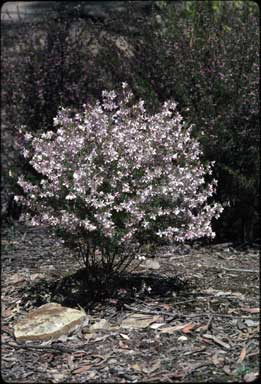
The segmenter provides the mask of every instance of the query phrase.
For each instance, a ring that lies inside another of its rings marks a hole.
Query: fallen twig
[[[247,269],[230,268],[228,268],[221,266],[215,266],[209,265],[211,266],[205,265],[203,265],[201,266],[207,269],[210,268],[210,269],[214,268],[215,269],[223,270],[235,272],[239,272],[254,273],[259,273],[259,270]]]
[[[240,272],[253,273],[259,273],[259,271],[258,270],[246,269],[229,268],[223,267],[219,267],[217,268],[221,268],[228,271]]]
[[[102,360],[97,363],[94,363],[93,366],[97,366],[101,365],[109,360],[111,357],[115,352],[114,351],[105,356],[97,355],[91,355],[91,357],[95,357],[100,359]]]
[[[248,359],[250,357],[256,356],[260,354],[260,351],[255,351],[257,352],[253,352],[247,355]]]
[[[154,315],[162,315],[172,317],[176,317],[177,315],[176,313],[164,311],[158,311],[144,310],[136,308],[133,307],[126,304],[124,304],[124,307],[133,311],[136,312],[143,314]]]
[[[180,317],[190,318],[199,317],[215,317],[213,316],[219,317],[234,318],[238,318],[249,319],[249,316],[241,315],[234,315],[215,313],[209,313],[189,314],[185,314],[174,312],[176,313],[171,312],[161,311],[156,311],[144,310],[132,307],[124,303],[124,307],[138,313],[152,315],[162,315],[166,316],[173,317],[173,319]]]
[[[186,314],[178,314],[178,316],[182,316],[188,318],[200,317],[204,317],[207,316],[207,317],[212,316],[221,317],[232,318],[240,318],[247,319],[251,318],[249,316],[241,315],[231,315],[227,314],[213,313],[201,313],[199,314],[190,314],[192,315]]]
[[[191,256],[191,254],[184,254],[186,255],[177,256],[173,256],[169,255],[170,256],[167,256],[171,258],[171,262],[172,260],[181,259],[182,258]],[[168,263],[163,263],[166,264]]]
[[[206,328],[206,331],[210,330],[211,326],[212,327],[213,316],[212,314],[209,318]]]
[[[206,339],[209,339],[213,341],[217,344],[228,350],[232,348],[231,347],[228,343],[223,342],[222,340],[218,338],[213,335],[208,334],[204,334],[202,337]]]
[[[194,372],[196,370],[203,367],[208,366],[211,364],[208,362],[202,362],[204,363],[199,363],[193,367],[191,367],[191,369],[187,372],[190,374]]]
[[[205,347],[201,348],[199,348],[193,351],[185,352],[184,351],[184,356],[189,356],[193,354],[198,353],[204,352],[207,348]],[[174,348],[169,350],[169,352],[174,351],[176,351],[176,347]]]
[[[10,343],[5,343],[12,347],[13,347],[16,349],[36,349],[51,350],[68,353],[76,352],[85,352],[85,351],[77,349],[78,348],[68,348],[63,346],[55,345],[39,345],[20,343],[22,344],[15,343],[11,342],[13,343],[8,342]],[[81,348],[83,347],[82,345]]]

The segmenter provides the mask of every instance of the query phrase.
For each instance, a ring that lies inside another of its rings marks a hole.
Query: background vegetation
[[[25,124],[30,131],[52,129],[52,121],[60,105],[81,109],[82,104],[100,96],[103,89],[116,89],[124,80],[129,83],[136,96],[144,98],[151,111],[155,111],[161,102],[173,97],[177,101],[179,110],[187,122],[194,124],[194,134],[200,141],[204,150],[205,161],[216,161],[215,176],[219,182],[217,200],[228,205],[220,220],[214,225],[218,241],[252,241],[258,237],[258,208],[260,196],[259,113],[259,53],[260,49],[259,28],[259,10],[256,3],[248,1],[183,1],[179,2],[153,1],[144,9],[136,6],[134,2],[125,2],[126,11],[119,13],[108,10],[106,16],[87,18],[81,12],[81,1],[76,8],[69,4],[51,17],[43,16],[41,20],[24,23],[20,22],[16,29],[2,31],[2,99],[4,132],[2,138],[2,187],[10,192],[17,193],[15,178],[20,172],[32,173],[31,168],[18,157],[13,139],[19,140],[19,127]]]

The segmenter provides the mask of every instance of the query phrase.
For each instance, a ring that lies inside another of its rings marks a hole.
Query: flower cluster
[[[24,152],[34,169],[43,176],[39,184],[30,182],[23,177],[19,177],[18,184],[23,188],[26,197],[16,197],[25,204],[34,215],[34,224],[47,224],[84,241],[88,239],[98,239],[104,244],[115,243],[126,246],[152,233],[157,237],[180,242],[206,236],[214,237],[210,222],[214,216],[218,218],[222,208],[217,204],[209,204],[209,198],[213,195],[215,188],[215,181],[206,185],[205,176],[212,173],[210,166],[203,166],[200,160],[201,152],[199,144],[191,135],[191,128],[186,126],[172,101],[165,102],[159,112],[153,115],[147,114],[143,101],[133,102],[133,94],[124,82],[121,93],[117,94],[113,91],[103,91],[102,101],[97,101],[95,105],[83,105],[83,111],[72,116],[70,109],[61,108],[53,123],[57,128],[56,132],[50,131],[33,138],[27,135],[26,140],[29,145]]]

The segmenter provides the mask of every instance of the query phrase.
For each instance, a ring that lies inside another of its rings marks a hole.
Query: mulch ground
[[[200,245],[172,247],[162,246],[157,249],[154,257],[133,274],[124,274],[113,286],[99,295],[81,286],[79,267],[75,259],[62,245],[51,237],[47,228],[31,228],[20,223],[2,229],[2,377],[6,382],[15,383],[148,382],[251,382],[258,379],[259,363],[259,249],[252,247],[234,247],[230,244],[200,246]],[[113,327],[98,330],[91,334],[83,328],[81,332],[51,343],[17,343],[13,335],[13,327],[26,313],[48,302],[56,302],[69,307],[84,308],[90,317],[90,324],[105,318]],[[138,312],[155,320],[140,328],[121,328],[120,323],[136,314],[133,321],[138,321]]]

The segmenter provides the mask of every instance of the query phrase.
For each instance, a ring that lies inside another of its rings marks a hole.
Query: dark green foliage
[[[154,93],[158,95],[160,101],[172,98],[179,102],[179,108],[185,119],[195,125],[194,132],[202,143],[206,160],[217,162],[214,173],[219,182],[218,199],[222,202],[229,201],[231,207],[226,209],[216,229],[224,237],[224,229],[230,228],[229,236],[251,240],[257,233],[260,170],[259,145],[259,44],[259,12],[256,4],[248,2],[208,2],[202,1],[192,2],[188,1],[180,4],[162,2],[160,12],[155,17],[155,23],[145,23],[143,27],[142,39],[136,41],[136,46],[140,53],[139,60],[139,74],[142,70],[144,83],[150,83]],[[242,232],[239,223],[243,226]]]

